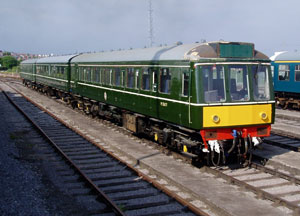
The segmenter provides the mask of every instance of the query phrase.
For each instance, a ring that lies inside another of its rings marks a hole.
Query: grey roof
[[[35,62],[39,59],[36,58],[34,59],[30,59],[22,61],[21,64],[32,64],[37,63]]]
[[[133,61],[147,61],[154,60],[152,61],[161,60],[184,60],[184,54],[193,48],[200,45],[198,44],[185,44],[187,45],[155,47],[128,50],[112,51],[108,52],[90,53],[85,53],[78,56],[72,59],[72,63],[75,62],[83,62],[81,63],[88,62],[117,62],[124,61],[128,62]]]
[[[295,51],[293,52],[282,52],[274,57],[272,60],[275,61],[300,61],[300,52]]]
[[[61,64],[65,63],[65,64],[69,62],[70,60],[71,59],[77,55],[78,54],[74,54],[74,55],[56,56],[43,58],[38,59],[36,62],[37,64],[50,63],[61,63]]]
[[[169,46],[136,49],[105,52],[95,53],[87,53],[79,55],[72,59],[72,63],[105,62],[117,62],[146,61],[150,61],[173,60],[187,60],[189,61],[194,60],[198,60],[204,58],[218,58],[218,52],[217,54],[216,44],[221,43],[228,43],[230,42],[225,42],[214,42],[199,44],[201,43],[188,44],[184,44]],[[255,57],[268,59],[269,58],[257,51],[255,53]]]

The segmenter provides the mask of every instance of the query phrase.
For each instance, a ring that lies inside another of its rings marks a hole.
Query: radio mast
[[[154,39],[153,24],[153,13],[152,4],[152,0],[149,0],[149,11],[148,9],[149,15],[149,34],[150,46],[151,48],[154,44]]]

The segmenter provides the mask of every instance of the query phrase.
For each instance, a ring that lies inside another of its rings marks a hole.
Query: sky
[[[94,52],[124,49],[150,47],[149,28],[149,0],[0,0],[0,50],[36,54],[55,54],[59,55],[86,52]],[[300,0],[253,0],[249,1],[241,0],[152,0],[153,34],[154,46],[171,45],[179,41],[185,44],[204,41],[216,41],[220,40],[231,41],[251,42],[255,44],[255,48],[271,57],[275,51],[290,50],[288,51],[300,50]]]

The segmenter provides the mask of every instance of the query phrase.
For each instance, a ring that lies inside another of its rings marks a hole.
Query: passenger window
[[[55,76],[55,75],[57,72],[57,67],[56,66],[52,66],[52,69],[51,74]]]
[[[120,68],[115,68],[115,86],[120,86],[121,84],[121,72]]]
[[[96,83],[100,83],[100,69],[101,68],[97,67],[95,68],[94,69],[94,82]]]
[[[91,80],[91,69],[89,66],[86,70],[86,77],[85,81],[90,82]]]
[[[171,85],[171,71],[170,73],[169,68],[162,68],[160,72],[160,92],[162,93],[166,93],[166,94],[170,93]]]
[[[86,76],[87,73],[87,69],[85,68],[83,68],[83,78],[82,76],[83,79],[81,80],[86,81],[87,77],[86,79],[87,75]]]
[[[96,68],[92,67],[90,69],[90,80],[91,82],[95,82],[95,69]]]
[[[40,74],[40,66],[37,66],[36,69],[36,73],[39,74]]]
[[[300,65],[295,65],[295,81],[300,82]]]
[[[184,96],[188,96],[189,90],[189,71],[187,70],[182,70],[182,95]]]
[[[101,84],[104,84],[105,80],[105,70],[106,69],[102,68],[100,70],[100,78]]]
[[[234,101],[247,101],[250,99],[249,96],[248,79],[248,75],[247,66],[245,65],[231,65],[229,66],[230,80],[230,91],[231,99]]]
[[[289,81],[290,71],[289,65],[279,65],[278,72],[278,80],[281,81]]]
[[[104,70],[105,77],[104,84],[109,85],[110,85],[110,76],[111,78],[110,73],[110,69],[104,69]]]
[[[61,70],[60,71],[61,74],[64,75],[64,70],[65,68],[64,67],[60,67]]]
[[[269,87],[268,74],[268,67],[267,67],[263,65],[253,65],[252,68],[252,83],[253,95],[255,100],[268,100],[270,97]]]
[[[83,72],[84,72],[82,67],[80,67],[78,68],[79,76],[79,80],[81,81],[85,80],[83,78]]]
[[[84,76],[83,79],[84,77],[83,81],[86,81],[87,79],[87,69],[85,68],[83,69],[84,75]]]
[[[225,101],[224,72],[224,66],[220,65],[208,65],[206,66],[202,66],[202,78],[203,84],[204,96],[205,102],[216,102]]]
[[[128,68],[127,71],[127,80],[126,87],[130,88],[134,88],[134,76],[135,78],[134,73],[134,69],[132,68]]]
[[[148,68],[144,68],[143,70],[142,77],[142,84],[141,89],[144,90],[150,90],[150,70]]]

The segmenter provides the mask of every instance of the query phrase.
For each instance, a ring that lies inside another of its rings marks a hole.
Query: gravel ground
[[[35,153],[37,148],[34,143],[38,142],[38,137],[32,142],[29,137],[36,133],[28,122],[26,122],[22,115],[15,110],[6,100],[2,92],[0,92],[0,174],[0,189],[1,193],[0,200],[0,215],[83,215],[86,213],[85,208],[77,205],[73,197],[71,197],[60,187],[59,178],[56,174],[54,168],[50,167],[45,161],[38,158]]]

